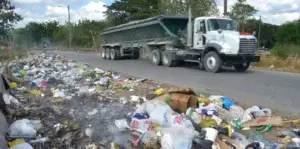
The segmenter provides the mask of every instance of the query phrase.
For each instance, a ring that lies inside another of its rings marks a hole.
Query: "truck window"
[[[200,31],[205,34],[206,32],[206,28],[205,21],[203,20],[201,21],[200,22]]]
[[[222,29],[220,30],[226,30],[237,31],[237,25],[234,21],[230,20],[222,19],[208,19],[208,30],[211,31]]]

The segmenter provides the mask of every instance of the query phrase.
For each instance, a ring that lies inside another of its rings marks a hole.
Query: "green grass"
[[[271,54],[275,56],[280,58],[285,59],[289,57],[299,57],[300,55],[300,45],[290,44],[277,44],[272,48],[271,53]]]

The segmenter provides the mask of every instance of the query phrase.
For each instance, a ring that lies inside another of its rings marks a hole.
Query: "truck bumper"
[[[248,62],[259,62],[260,60],[260,56],[252,55],[228,55],[224,56],[224,58],[226,63],[237,64]]]

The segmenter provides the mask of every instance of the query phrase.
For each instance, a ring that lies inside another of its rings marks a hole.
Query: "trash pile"
[[[239,149],[252,148],[257,149],[268,148],[277,149],[287,147],[300,147],[300,131],[288,129],[272,136],[277,139],[275,143],[269,142],[263,133],[272,133],[275,128],[284,128],[293,124],[294,129],[300,121],[284,121],[281,117],[273,116],[270,109],[254,106],[247,109],[242,108],[233,100],[227,97],[214,95],[207,98],[198,95],[192,90],[188,88],[177,88],[145,79],[134,78],[124,74],[107,71],[97,68],[93,69],[88,64],[84,64],[70,60],[58,55],[53,56],[37,55],[32,61],[12,63],[6,70],[6,76],[8,80],[9,90],[3,94],[3,99],[6,105],[5,110],[10,125],[6,138],[11,149],[33,149],[46,148],[59,149],[66,148],[87,149],[110,148],[114,149],[121,148],[129,149],[134,148],[191,149],[229,149],[234,148]]]

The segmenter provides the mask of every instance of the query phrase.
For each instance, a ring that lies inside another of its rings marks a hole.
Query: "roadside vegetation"
[[[6,16],[0,18],[4,24],[0,24],[0,43],[8,43],[8,45],[13,45],[14,49],[29,49],[33,48],[37,49],[41,49],[46,46],[52,48],[77,51],[80,52],[93,52],[99,49],[101,44],[99,32],[109,27],[114,26],[136,20],[144,19],[162,14],[178,14],[187,13],[188,6],[192,6],[192,13],[194,16],[205,15],[216,15],[220,14],[217,8],[216,0],[204,0],[200,3],[196,0],[153,0],[149,1],[139,0],[120,0],[112,3],[111,5],[107,6],[106,19],[102,21],[82,20],[75,22],[61,24],[55,21],[41,22],[30,22],[24,28],[13,29],[11,25],[22,19],[20,15],[15,13],[9,14],[5,14],[6,11],[1,11],[0,16]],[[253,33],[255,30],[258,39],[259,25],[261,30],[260,37],[259,47],[270,49],[270,55],[263,55],[260,62],[253,65],[254,67],[281,70],[286,71],[299,72],[298,67],[298,62],[300,50],[300,20],[289,22],[279,26],[262,22],[254,17],[257,11],[254,7],[246,3],[246,0],[238,0],[230,9],[229,16],[238,22],[240,31]],[[4,7],[0,9],[9,9],[13,11],[15,7],[6,8]],[[68,25],[70,25],[71,30],[70,37],[69,35]],[[69,37],[71,40],[71,49],[69,49]],[[11,2],[7,0],[5,0],[3,4]],[[290,67],[294,69],[286,69]]]
[[[269,55],[262,54],[261,62],[257,63],[253,65],[254,67],[281,71],[296,72],[300,73],[300,20],[296,20],[298,21],[289,22],[284,24],[279,27],[276,36],[276,44],[272,48]]]

